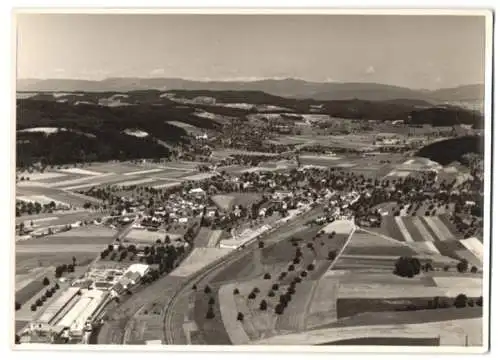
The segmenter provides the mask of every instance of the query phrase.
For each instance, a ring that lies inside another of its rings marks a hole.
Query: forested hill
[[[416,156],[428,158],[441,164],[446,165],[456,161],[460,161],[463,155],[469,153],[484,154],[484,136],[463,136],[465,137],[454,138],[436,142],[426,146],[419,150]]]
[[[249,114],[268,112],[302,114],[312,113],[329,115],[333,117],[360,120],[401,120],[418,124],[428,123],[438,125],[471,124],[478,128],[483,127],[483,117],[470,111],[454,108],[436,108],[419,101],[401,99],[388,101],[343,100],[333,101],[300,100],[285,98],[258,91],[236,92],[232,91],[176,90],[167,93],[156,90],[143,90],[126,93],[51,93],[25,94],[17,100],[17,161],[22,165],[41,160],[54,164],[70,163],[78,161],[103,161],[113,159],[164,157],[171,153],[167,144],[173,145],[186,141],[187,128],[217,132],[235,117],[245,122]],[[35,129],[50,128],[50,134],[46,132]],[[66,131],[53,131],[62,128]],[[136,130],[136,135],[130,135]]]

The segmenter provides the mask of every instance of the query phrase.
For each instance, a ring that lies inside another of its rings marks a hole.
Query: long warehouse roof
[[[54,319],[54,318],[67,304],[78,292],[81,289],[78,287],[70,287],[57,298],[52,302],[50,303],[44,312],[37,321],[48,323]]]

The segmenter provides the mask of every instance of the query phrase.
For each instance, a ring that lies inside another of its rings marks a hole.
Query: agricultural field
[[[100,200],[71,192],[53,188],[30,186],[16,186],[16,199],[30,202],[34,202],[38,201],[42,204],[47,204],[53,201],[57,204],[58,203],[69,206],[81,208],[87,201],[95,204],[100,203]]]
[[[256,341],[251,344],[260,345],[309,345],[313,344],[318,345],[336,343],[340,341],[348,341],[359,345],[363,344],[368,345],[380,344],[380,338],[401,339],[400,345],[402,345],[409,341],[414,342],[419,341],[413,339],[432,339],[439,338],[439,344],[443,346],[481,346],[483,342],[481,334],[482,322],[480,318],[473,318],[471,319],[463,319],[443,321],[431,321],[423,323],[408,324],[368,325],[339,327],[282,335]],[[375,343],[370,342],[362,339],[374,339]]]
[[[296,334],[298,343],[327,344],[337,342],[368,344],[383,343],[375,329],[387,329],[383,336],[390,339],[401,338],[401,344],[408,343],[420,344],[420,339],[434,339],[441,336],[441,341],[451,344],[464,340],[460,335],[464,330],[461,323],[469,319],[476,326],[482,315],[482,306],[428,310],[429,302],[437,297],[442,301],[452,304],[458,294],[464,293],[475,302],[482,295],[482,280],[477,274],[436,271],[426,272],[412,278],[403,278],[393,274],[394,263],[401,256],[411,256],[422,257],[422,253],[410,243],[358,229],[345,245],[341,241],[334,245],[344,247],[338,258],[324,267],[318,251],[313,258],[318,273],[315,277],[314,270],[295,286],[295,292],[290,303],[280,316],[272,310],[278,304],[279,295],[285,292],[289,280],[300,273],[301,264],[297,264],[297,271],[289,271],[289,275],[279,280],[275,278],[279,267],[270,272],[270,280],[264,277],[242,278],[237,282],[224,285],[219,291],[222,318],[232,342],[236,344],[287,344],[291,332]],[[328,233],[315,237],[320,229],[309,229],[296,235],[297,247],[289,240],[276,243],[261,250],[261,260],[266,272],[269,268],[265,264],[285,264],[284,270],[292,263],[287,262],[294,254],[296,247],[308,251],[303,245],[310,241],[328,241]],[[233,274],[242,274],[246,266],[248,276],[250,259],[243,259],[238,267],[227,271]],[[420,328],[427,328],[438,331],[436,335],[424,337]],[[243,322],[235,319],[239,311],[245,316]],[[335,333],[332,329],[338,329],[336,340],[326,340],[324,336],[333,338]],[[265,310],[260,309],[261,300],[266,300],[267,306]],[[250,293],[255,293],[255,287],[260,290],[253,299],[248,298]],[[272,285],[277,284],[273,296],[268,295]],[[410,305],[424,310],[407,310]],[[304,252],[304,263],[308,263],[307,256]],[[315,333],[309,332],[315,329],[323,329]],[[480,343],[481,339],[476,337],[473,341]],[[234,293],[236,287],[239,293]]]
[[[25,240],[16,244],[16,274],[23,274],[29,272],[30,269],[54,266],[64,263],[71,263],[73,255],[77,260],[77,264],[83,265],[93,261],[104,248],[113,241],[114,231],[110,229],[99,226],[93,226],[73,229],[72,230],[36,239]]]
[[[90,245],[94,244],[101,245],[106,245],[113,242],[116,231],[107,227],[95,225],[89,225],[91,226],[80,227],[40,238],[25,240],[17,244],[15,247],[20,249],[29,248],[32,246],[40,246],[59,245],[63,246],[67,245],[70,249],[79,245]]]
[[[46,291],[54,286],[55,280],[53,276],[47,276],[50,283],[46,286],[40,287],[37,281],[27,286],[25,291],[22,290],[16,294],[16,302],[22,305],[20,309],[16,311],[15,315],[16,321],[28,322],[40,316],[47,308],[63,291],[69,287],[69,283],[58,283],[59,287],[52,296],[46,296]],[[45,295],[46,299],[42,305],[36,307],[34,311],[30,308],[32,304]]]
[[[200,227],[200,228],[194,240],[194,247],[197,248],[203,248],[208,247],[208,245],[212,232],[211,228],[205,227]]]
[[[172,276],[183,277],[189,276],[194,273],[227,254],[231,251],[231,249],[211,248],[194,248],[188,256],[171,274]]]
[[[124,238],[124,242],[129,243],[127,242],[136,243],[148,243],[153,244],[159,239],[163,244],[166,235],[168,235],[166,231],[149,231],[145,229],[131,229]]]
[[[55,226],[68,224],[72,224],[76,222],[85,220],[89,221],[101,216],[102,214],[95,213],[87,211],[77,210],[79,211],[70,211],[47,213],[43,213],[31,215],[24,215],[16,218],[16,224],[25,223],[23,224],[31,226],[31,222],[33,222],[33,227],[35,228],[40,227]]]
[[[234,332],[231,333],[227,327],[222,317],[221,306],[221,290],[216,286],[211,286],[211,292],[207,295],[202,288],[195,291],[195,297],[194,302],[189,302],[188,309],[189,307],[188,319],[184,319],[184,324],[189,323],[192,321],[196,324],[196,330],[190,332],[190,339],[192,344],[203,345],[209,344],[222,345],[230,345],[235,336],[242,335],[241,330],[238,334]],[[210,306],[209,301],[210,298],[214,298],[212,307],[214,315],[213,319],[207,319],[206,315]],[[223,297],[227,297],[226,293],[222,293]],[[228,292],[232,293],[232,289],[229,289]],[[219,288],[223,289],[224,287]]]
[[[261,200],[262,198],[262,194],[256,193],[229,193],[225,194],[215,195],[211,197],[212,201],[220,208],[225,211],[229,210],[233,206],[238,206],[236,205],[244,206],[248,206]]]
[[[473,238],[464,240],[456,238],[456,233],[451,230],[443,220],[443,216],[417,216],[406,216],[402,217],[384,216],[381,229],[382,233],[394,239],[401,241],[422,252],[430,254],[436,254],[455,259],[466,258],[470,264],[477,266],[482,266],[483,249],[480,241]]]
[[[117,186],[121,187],[134,186],[146,186],[159,189],[179,185],[180,181],[199,180],[213,175],[214,174],[198,173],[197,169],[198,163],[177,161],[159,164],[135,164],[128,162],[120,162],[98,163],[81,168],[65,168],[55,169],[45,173],[23,174],[29,177],[29,181],[24,180],[19,182],[16,187],[16,195],[20,200],[31,201],[38,201],[44,203],[52,201],[69,205],[73,207],[82,207],[85,202],[100,203],[100,200],[85,196],[78,193],[94,187],[105,186]]]
[[[33,280],[16,291],[15,298],[16,302],[22,305],[29,301],[33,297],[47,287],[43,283],[43,277]]]
[[[229,266],[215,277],[214,281],[233,281],[222,286],[219,291],[222,318],[232,342],[241,344],[292,331],[304,331],[327,313],[334,297],[335,290],[321,280],[335,262],[335,258],[330,258],[332,251],[342,252],[354,228],[350,221],[338,221],[325,227],[322,233],[319,227],[308,228],[294,235],[249,254]],[[275,311],[281,296],[287,292],[293,279],[295,289],[289,304],[280,316]],[[240,323],[235,317],[239,311],[246,319]],[[297,252],[301,253],[301,257],[294,260]],[[261,301],[266,301],[265,308],[261,308]],[[261,264],[260,270],[257,264]],[[335,231],[334,235],[329,232]],[[250,297],[253,292],[254,298]],[[234,293],[236,287],[238,292]]]
[[[306,166],[310,165],[317,166],[321,166],[330,168],[334,168],[340,171],[350,172],[370,178],[381,178],[392,172],[399,162],[405,159],[405,155],[395,154],[387,154],[381,153],[370,156],[362,157],[364,156],[345,154],[328,155],[306,154],[301,154],[299,157],[301,164]]]

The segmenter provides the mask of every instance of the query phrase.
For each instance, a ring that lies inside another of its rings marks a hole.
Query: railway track
[[[283,234],[286,235],[291,230],[300,225],[310,217],[317,213],[321,213],[321,207],[315,207],[279,227],[273,229],[269,232],[251,240],[246,244],[244,249],[238,250],[231,252],[222,258],[202,269],[197,273],[192,275],[181,288],[170,300],[165,307],[164,332],[164,340],[166,344],[175,344],[174,333],[178,330],[175,324],[172,320],[175,313],[174,311],[177,304],[186,292],[191,291],[193,285],[202,281],[213,273],[246,255],[250,252],[254,250],[254,247],[259,240],[270,240],[274,236]],[[277,231],[281,234],[276,234]]]

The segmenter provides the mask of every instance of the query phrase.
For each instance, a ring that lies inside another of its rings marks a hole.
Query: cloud
[[[367,74],[371,74],[375,73],[375,68],[371,65],[369,66],[365,69],[365,73]]]
[[[150,75],[163,75],[165,73],[165,69],[161,68],[159,68],[152,70],[150,73]]]

